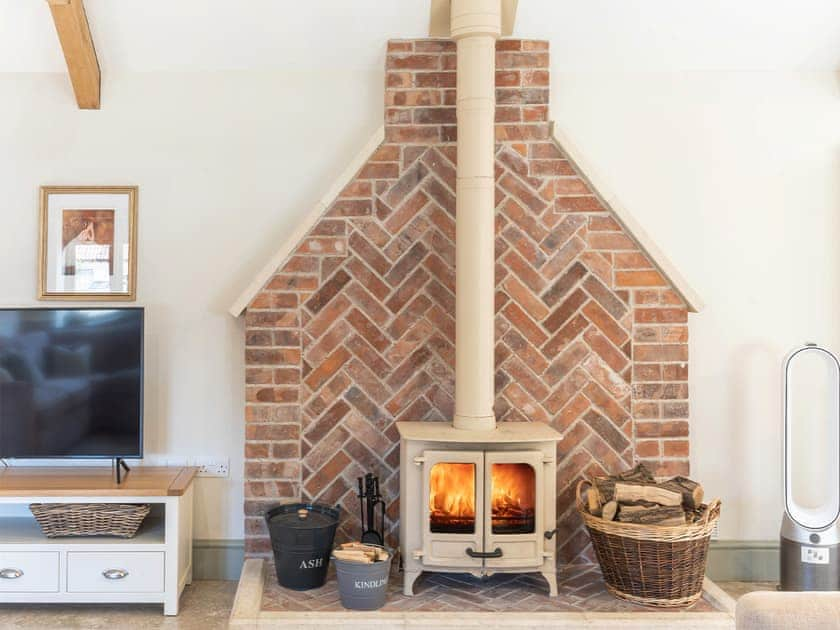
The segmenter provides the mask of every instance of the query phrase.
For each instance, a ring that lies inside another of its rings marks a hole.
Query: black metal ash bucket
[[[339,511],[326,505],[297,503],[277,506],[267,511],[265,517],[271,540],[278,582],[285,587],[296,590],[306,590],[322,586],[325,580],[335,533],[339,518]]]

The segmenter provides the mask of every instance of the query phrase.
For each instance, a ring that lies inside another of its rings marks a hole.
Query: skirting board
[[[244,561],[244,540],[218,540],[196,539],[193,544],[193,578],[197,580],[226,580],[235,581],[239,579]]]
[[[729,581],[742,581],[779,582],[779,541],[737,541],[711,540],[707,568],[707,575],[713,580],[718,582]]]
[[[777,582],[779,577],[779,545],[777,541],[711,541],[707,569],[707,575],[714,581],[764,581]],[[238,580],[244,560],[244,540],[195,540],[193,547],[193,579],[206,580]]]

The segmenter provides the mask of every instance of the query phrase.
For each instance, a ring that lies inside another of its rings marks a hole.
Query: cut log
[[[601,515],[602,505],[599,493],[596,487],[593,484],[587,491],[587,498],[588,510],[590,514],[597,516]]]
[[[642,463],[638,463],[634,468],[614,476],[613,476],[615,480],[627,481],[654,482],[655,478],[648,468]]]
[[[678,492],[682,494],[684,506],[689,509],[694,509],[701,505],[704,497],[704,488],[698,483],[685,477],[678,476],[658,484],[659,486],[668,489]]]
[[[652,524],[665,526],[684,525],[686,521],[682,507],[678,506],[645,507],[641,506],[627,506],[632,509],[622,506],[619,511],[617,519],[621,522],[639,524]]]
[[[336,558],[366,563],[383,561],[388,559],[389,555],[387,551],[379,547],[358,542],[349,542],[340,544],[340,549],[335,550],[333,554]]]
[[[597,478],[593,480],[594,486],[596,488],[599,495],[599,499],[604,503],[614,500],[615,488],[615,481],[610,478]]]
[[[623,503],[619,505],[619,511],[623,514],[629,514],[643,511],[652,508],[659,507],[658,504],[647,502],[640,502],[632,504],[625,504]]]
[[[619,507],[617,501],[611,501],[604,504],[602,509],[601,518],[610,521],[614,520]]]
[[[649,501],[644,501],[642,500],[640,501],[625,502],[621,503],[620,507],[629,507],[633,508],[638,507],[658,507],[659,504]]]
[[[364,552],[360,551],[344,550],[335,550],[333,553],[334,557],[338,559],[355,562],[366,564],[373,563],[374,559]]]
[[[647,467],[642,463],[638,463],[634,468],[624,472],[606,477],[598,477],[593,480],[593,484],[598,490],[600,502],[603,504],[615,499],[614,493],[615,483],[620,482],[655,483],[655,479],[653,475]]]
[[[656,484],[629,482],[616,482],[614,492],[614,498],[619,502],[627,502],[646,501],[656,503],[665,506],[681,506],[683,499],[683,495],[679,492],[664,488]]]
[[[686,519],[687,523],[692,524],[699,522],[702,516],[703,512],[702,506],[694,509],[685,509]]]

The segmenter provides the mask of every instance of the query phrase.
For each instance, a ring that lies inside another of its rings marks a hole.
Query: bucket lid
[[[293,529],[316,529],[334,526],[338,521],[338,511],[331,507],[319,504],[311,504],[295,503],[278,506],[267,511],[265,515],[266,522],[271,525],[278,525],[282,527]]]

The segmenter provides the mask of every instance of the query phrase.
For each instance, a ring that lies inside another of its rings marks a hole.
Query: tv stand
[[[13,466],[0,470],[0,505],[18,505],[18,509],[0,516],[0,576],[0,603],[160,603],[165,615],[178,615],[180,593],[192,580],[193,481],[196,468],[137,466],[117,484],[111,467],[33,467]],[[103,536],[46,538],[31,515],[22,516],[30,503],[149,503],[153,508],[134,538],[127,539]]]
[[[124,469],[126,473],[129,473],[131,470],[122,457],[118,457],[114,459],[114,466],[116,474],[116,483],[121,485],[122,481],[121,474],[121,469]]]

